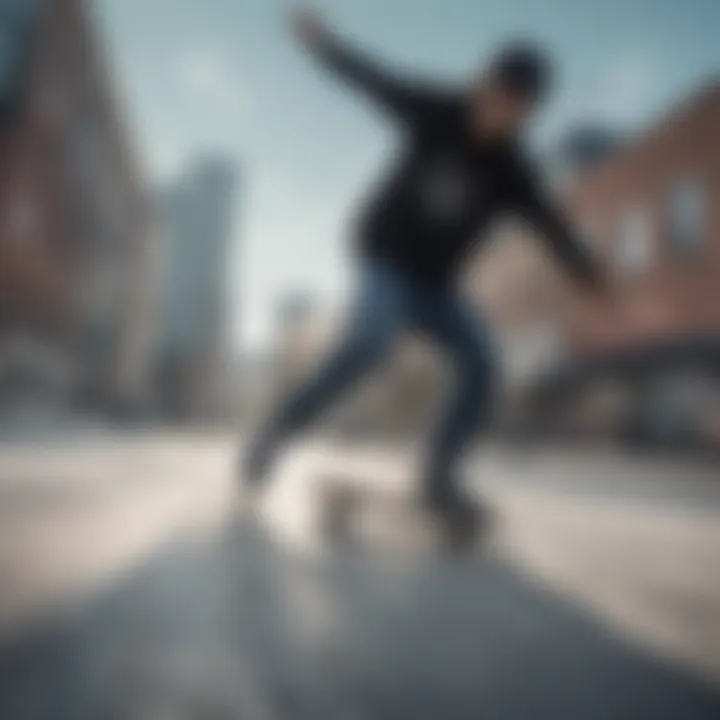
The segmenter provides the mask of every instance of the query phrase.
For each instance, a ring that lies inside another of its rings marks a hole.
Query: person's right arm
[[[334,34],[315,13],[305,10],[293,12],[291,19],[293,33],[303,45],[329,69],[346,82],[361,91],[388,113],[394,116],[405,119],[413,116],[418,110],[425,96],[424,92],[417,86],[408,81],[400,79],[355,48],[351,48]]]

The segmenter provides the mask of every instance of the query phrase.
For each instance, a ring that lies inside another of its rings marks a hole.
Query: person
[[[246,484],[256,487],[263,483],[284,444],[315,421],[386,355],[401,331],[408,329],[423,332],[445,352],[455,370],[455,389],[430,441],[422,479],[422,495],[429,509],[451,524],[477,524],[479,508],[464,495],[457,476],[459,459],[473,438],[491,418],[497,375],[490,335],[457,289],[455,281],[471,249],[487,240],[490,222],[507,213],[516,213],[532,225],[564,267],[583,285],[598,292],[605,286],[600,269],[546,196],[522,148],[522,134],[534,111],[547,95],[551,80],[550,61],[540,49],[529,43],[513,43],[499,50],[484,71],[467,88],[456,90],[431,87],[424,83],[402,80],[339,39],[316,14],[305,10],[292,13],[293,33],[323,66],[365,95],[401,130],[402,148],[387,177],[362,210],[356,234],[360,271],[359,291],[342,340],[311,380],[286,400],[251,444],[242,469]]]

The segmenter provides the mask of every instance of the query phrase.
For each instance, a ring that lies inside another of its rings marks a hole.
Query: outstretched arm
[[[422,99],[423,92],[409,82],[401,80],[356,49],[349,47],[334,34],[315,13],[305,10],[296,10],[291,16],[291,26],[294,34],[303,45],[329,69],[342,79],[362,91],[389,113],[405,119],[414,114]]]
[[[528,182],[518,197],[518,211],[548,245],[553,253],[578,281],[587,287],[596,290],[606,289],[606,278],[599,264],[593,257],[591,253],[573,231],[564,216],[550,199],[546,197],[542,191]]]
[[[580,319],[576,324],[576,331],[587,349],[601,349],[621,338],[637,337],[638,331],[647,331],[651,320],[631,304],[625,303],[622,296],[613,285],[609,274],[593,256],[591,252],[573,232],[570,225],[552,201],[543,194],[542,190],[529,183],[524,185],[527,190],[519,194],[518,210],[537,231],[560,260],[589,292],[582,295],[574,306],[574,311]]]

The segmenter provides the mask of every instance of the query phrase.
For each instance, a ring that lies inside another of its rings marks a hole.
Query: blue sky
[[[348,228],[354,203],[382,166],[383,158],[392,146],[392,131],[360,102],[323,77],[286,37],[282,16],[291,3],[285,0],[95,0],[135,133],[150,176],[160,182],[177,174],[200,151],[221,151],[236,158],[242,177],[232,266],[235,341],[261,345],[271,340],[274,304],[285,291],[304,288],[333,303],[342,296],[348,275],[346,256]],[[635,129],[649,121],[709,75],[720,72],[720,0],[327,0],[315,3],[338,29],[393,65],[448,78],[464,78],[503,38],[519,35],[536,37],[552,48],[560,68],[558,91],[537,125],[538,142],[549,142],[571,123],[589,117]]]

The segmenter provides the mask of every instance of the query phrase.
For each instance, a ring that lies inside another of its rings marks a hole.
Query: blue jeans
[[[495,369],[494,356],[487,332],[460,295],[452,290],[426,285],[380,263],[370,263],[363,268],[358,295],[344,337],[308,383],[295,392],[274,417],[261,441],[275,446],[308,427],[384,358],[401,332],[408,329],[421,332],[437,343],[452,363],[455,382],[448,404],[431,438],[424,474],[430,489],[438,489],[451,481],[456,461],[479,429],[491,416]]]

